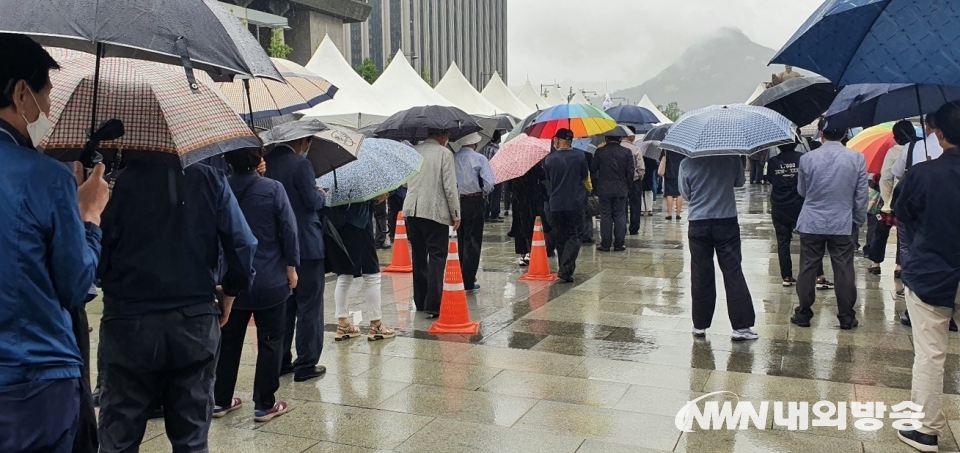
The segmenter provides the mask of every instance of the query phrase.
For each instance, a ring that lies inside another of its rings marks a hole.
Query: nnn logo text
[[[768,409],[768,401],[760,402],[759,412],[752,402],[739,401],[739,396],[732,392],[726,391],[719,391],[706,394],[687,403],[676,415],[675,422],[676,429],[686,432],[693,432],[694,423],[702,430],[721,430],[748,429],[751,425],[757,429],[765,429]],[[736,398],[737,402],[725,401],[704,401],[702,411],[697,403],[707,398],[725,394],[729,394]]]

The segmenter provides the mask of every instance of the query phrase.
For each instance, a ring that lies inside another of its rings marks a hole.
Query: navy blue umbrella
[[[640,132],[648,130],[654,125],[660,122],[659,118],[651,111],[643,107],[628,104],[610,108],[605,112],[610,116],[619,124],[632,126]]]
[[[895,84],[861,84],[848,86],[843,89],[826,112],[826,116],[830,124],[845,129],[857,127],[866,127],[883,123],[935,112],[946,103],[960,100],[960,87],[931,85]]]
[[[770,63],[796,66],[820,74],[839,86],[868,83],[904,83],[960,86],[960,13],[960,2],[953,0],[828,0],[823,3],[774,57]]]

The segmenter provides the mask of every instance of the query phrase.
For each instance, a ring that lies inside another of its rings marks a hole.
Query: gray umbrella
[[[472,133],[482,131],[481,126],[469,115],[458,108],[433,105],[416,107],[396,113],[385,120],[376,130],[376,135],[381,138],[400,140],[421,141],[427,139],[430,130],[440,130],[449,133],[451,141],[458,140]]]
[[[330,127],[321,121],[314,119],[302,119],[280,125],[259,135],[265,145],[274,145],[298,140],[307,137],[314,137],[306,157],[313,167],[317,178],[356,160],[364,138],[361,134]]]

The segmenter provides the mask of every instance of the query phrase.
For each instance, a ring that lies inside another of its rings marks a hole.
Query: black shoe
[[[629,232],[630,237],[631,236],[635,236],[639,235],[639,232],[637,231],[631,231],[633,232]]]
[[[897,279],[901,279],[901,270],[895,270],[894,273],[894,278]]]
[[[574,278],[572,276],[558,275],[558,278],[561,282],[566,283],[572,283],[574,282]]]
[[[665,219],[669,221],[675,219],[671,216],[666,216]]]
[[[858,327],[859,323],[857,319],[853,319],[853,321],[848,323],[841,322],[840,325],[840,329],[843,330],[850,330],[854,328]]]
[[[596,241],[592,238],[583,238],[581,241],[582,244],[594,244],[595,242]]]
[[[437,318],[439,318],[440,315],[439,312],[431,311],[424,311],[428,319]]]
[[[938,452],[938,436],[925,434],[915,430],[898,430],[898,437],[902,442],[915,449],[922,452]]]
[[[92,395],[92,404],[96,407],[100,407],[101,388],[98,386],[93,390]]]
[[[321,376],[325,374],[326,370],[325,366],[318,365],[310,369],[295,372],[294,377],[294,382],[302,382],[310,380]]]
[[[908,311],[905,310],[899,317],[900,318],[900,322],[902,325],[910,327],[912,325],[911,322]]]
[[[606,252],[610,252],[611,249],[609,248],[603,247],[601,246],[597,246],[596,249],[597,251]]]
[[[377,247],[378,250],[389,250],[393,247],[391,245],[383,244],[379,245]]]
[[[493,223],[504,223],[505,220],[502,218],[497,217],[499,218],[490,219],[490,222]]]
[[[881,268],[879,267],[869,267],[868,270],[869,273],[873,275],[881,275]]]
[[[679,221],[683,218],[679,215],[677,215],[676,217],[675,215],[675,220]]]
[[[810,319],[803,318],[796,314],[795,314],[790,318],[790,322],[800,327],[810,327],[811,325]]]
[[[620,252],[628,250],[625,248],[627,247],[616,247],[612,250],[615,252]]]
[[[952,332],[958,332],[958,327],[956,323],[952,320],[950,321],[949,330]]]
[[[281,366],[279,375],[282,376],[289,374],[291,374],[295,372],[295,370],[292,364],[286,364]]]

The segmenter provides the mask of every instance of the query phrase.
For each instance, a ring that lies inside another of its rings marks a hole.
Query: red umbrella
[[[534,138],[525,134],[521,134],[515,138],[503,144],[490,162],[497,184],[513,179],[521,177],[546,157],[551,152],[551,141],[547,139]]]

